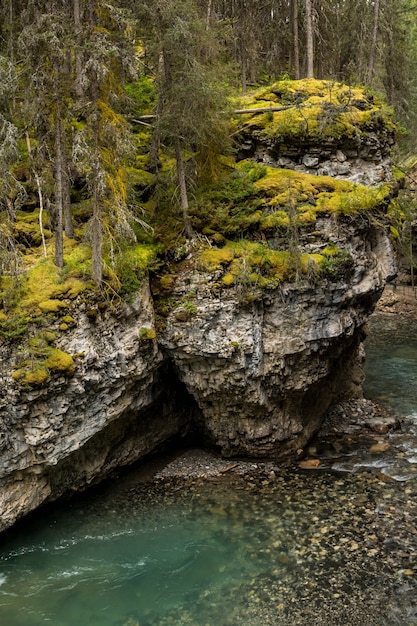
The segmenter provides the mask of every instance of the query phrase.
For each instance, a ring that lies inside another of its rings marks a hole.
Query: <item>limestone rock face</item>
[[[360,393],[363,327],[381,292],[387,278],[395,272],[390,242],[384,229],[363,227],[353,222],[341,229],[332,218],[318,220],[317,229],[342,247],[348,247],[354,261],[351,272],[334,280],[315,285],[308,281],[287,284],[266,294],[259,301],[247,302],[238,287],[228,290],[221,290],[214,296],[216,275],[185,271],[177,282],[175,294],[180,302],[189,291],[196,294],[194,301],[196,313],[184,319],[180,307],[170,313],[165,333],[161,340],[174,362],[179,376],[198,403],[202,414],[202,426],[212,443],[220,447],[224,455],[243,455],[283,457],[301,448],[318,428],[324,412],[335,400]]]
[[[0,398],[0,530],[10,526],[17,518],[35,508],[46,500],[56,498],[66,491],[83,488],[105,476],[118,467],[131,463],[155,450],[171,437],[183,431],[182,415],[174,409],[176,397],[182,390],[172,384],[172,373],[155,341],[140,339],[140,329],[153,327],[153,308],[147,286],[133,304],[124,306],[116,313],[99,313],[93,321],[80,306],[76,328],[62,339],[60,347],[76,357],[75,374],[69,379],[62,377],[53,379],[46,386],[26,390],[14,382],[10,375],[10,367],[17,358],[18,346],[2,345],[0,349],[2,368]]]
[[[264,194],[263,204],[250,205],[239,231],[231,229],[236,244],[241,236],[276,253],[307,259],[303,271],[273,276],[273,280],[260,283],[264,275],[254,273],[259,289],[253,294],[237,272],[228,282],[222,269],[203,270],[198,249],[191,247],[182,262],[176,258],[172,276],[152,292],[146,284],[133,303],[99,307],[100,303],[76,301],[64,303],[73,322],[64,328],[52,314],[42,318],[59,337],[56,346],[72,365],[66,372],[44,368],[44,377],[31,384],[14,369],[22,362],[20,340],[0,340],[0,532],[40,505],[73,490],[83,489],[117,470],[163,448],[171,439],[196,433],[225,456],[241,455],[281,459],[294,456],[320,427],[323,415],[331,403],[361,393],[364,326],[388,279],[395,274],[394,257],[386,231],[365,206],[347,210],[316,208],[317,200],[294,183],[294,190],[305,205],[295,221],[289,185],[278,194],[278,200]],[[373,186],[390,179],[389,151],[394,137],[389,127],[371,125],[369,132],[352,132],[338,139],[298,133],[292,139],[279,133],[265,135],[263,124],[249,123],[240,133],[238,160],[247,158],[276,167],[340,178]],[[222,253],[229,231],[200,228],[200,241]],[[242,208],[226,195],[220,213],[230,211],[231,223]],[[254,225],[262,221],[259,214],[275,219],[256,231]],[[155,322],[154,308],[156,302],[162,321]],[[313,257],[328,263],[327,274]],[[326,184],[322,182],[321,197],[328,198]],[[42,329],[30,328],[34,336]],[[296,92],[291,101],[298,106]],[[339,251],[333,257],[328,248]]]
[[[241,142],[239,157],[248,158],[269,166],[293,170],[309,174],[324,175],[360,184],[372,186],[391,179],[391,172],[390,151],[394,142],[393,134],[388,132],[382,133],[370,132],[364,136],[351,139],[336,140],[317,143],[295,142],[287,143],[278,139],[262,139],[259,133],[253,132]]]
[[[171,296],[178,304],[172,308],[156,341],[148,331],[155,327],[152,297],[147,286],[133,304],[92,314],[82,305],[71,313],[76,317],[75,329],[65,332],[58,346],[75,357],[75,371],[71,378],[59,377],[38,388],[26,389],[11,379],[11,368],[18,360],[19,345],[5,342],[0,347],[2,367],[0,397],[0,531],[43,503],[72,490],[82,489],[122,467],[155,452],[172,438],[196,429],[226,456],[237,455],[282,458],[297,452],[319,428],[324,411],[337,399],[360,394],[363,327],[387,280],[394,273],[392,249],[385,230],[351,217],[343,226],[331,216],[317,219],[316,234],[299,244],[312,253],[321,248],[323,237],[350,251],[353,262],[340,276],[315,282],[310,278],[280,286],[249,302],[242,287],[218,288],[216,272],[201,272],[191,257],[179,274]],[[184,306],[193,293],[192,307]]]

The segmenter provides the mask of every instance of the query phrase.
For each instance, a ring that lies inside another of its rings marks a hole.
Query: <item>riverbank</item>
[[[337,451],[337,442],[347,439],[352,447],[364,442],[369,443],[369,447],[379,445],[382,453],[389,433],[400,428],[402,419],[391,411],[367,399],[354,399],[332,406],[327,413],[320,431],[306,450],[301,450],[292,464],[304,469],[317,469],[329,458],[321,459],[319,451],[326,445],[334,444]],[[272,459],[263,461],[247,459],[223,459],[216,451],[198,448],[180,451],[154,465],[152,470],[143,475],[149,480],[177,479],[182,480],[208,479],[217,478],[230,473],[244,475],[260,472],[273,477],[283,471],[285,466],[277,463]]]
[[[392,283],[387,285],[383,293],[376,306],[376,312],[385,313],[395,315],[399,315],[406,318],[413,318],[417,319],[417,289],[407,285],[396,285]]]

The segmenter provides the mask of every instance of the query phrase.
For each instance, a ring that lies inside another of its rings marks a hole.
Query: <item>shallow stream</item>
[[[417,624],[417,472],[417,428],[412,421],[417,414],[417,328],[408,321],[403,327],[394,317],[375,316],[368,345],[366,394],[411,418],[403,430],[357,445],[353,439],[339,446],[316,445],[316,452],[323,462],[318,470],[285,469],[254,463],[244,475],[230,471],[212,480],[175,481],[145,481],[137,469],[77,500],[61,504],[32,517],[2,538],[0,549],[0,625],[11,626],[168,626],[246,626],[289,625],[384,626]],[[387,449],[382,453],[370,453],[370,446],[382,441]]]

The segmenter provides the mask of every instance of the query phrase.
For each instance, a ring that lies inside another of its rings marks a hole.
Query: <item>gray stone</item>
[[[303,165],[307,168],[317,168],[320,162],[319,157],[315,156],[312,156],[308,154],[304,155],[302,161]]]

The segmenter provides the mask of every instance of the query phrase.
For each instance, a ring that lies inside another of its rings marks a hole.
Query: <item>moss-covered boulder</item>
[[[281,80],[273,85],[259,89],[242,98],[237,104],[241,113],[235,116],[235,130],[239,147],[238,158],[250,158],[270,165],[323,175],[327,175],[373,185],[385,180],[390,180],[391,174],[389,155],[394,139],[395,127],[392,110],[372,92],[362,87],[354,87],[331,81],[306,79],[301,81]]]

